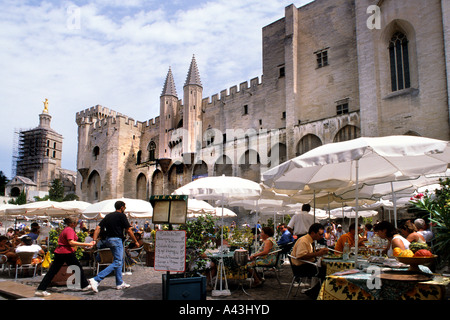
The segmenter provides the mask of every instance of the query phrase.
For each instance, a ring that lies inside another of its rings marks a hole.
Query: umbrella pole
[[[391,188],[393,200],[394,210],[394,223],[396,229],[397,227],[397,215],[396,200],[396,196],[394,190],[393,183],[391,180]]]
[[[218,270],[218,273],[216,277],[215,287],[212,293],[213,296],[227,295],[231,295],[230,291],[228,290],[228,286],[227,282],[225,269],[223,259],[224,252],[223,243],[223,239],[224,217],[224,194],[222,194],[222,216],[221,237],[221,244],[220,253],[221,253]],[[225,290],[222,289],[222,276],[225,283]],[[216,290],[217,286],[217,280],[220,279],[219,291]]]
[[[359,229],[358,215],[359,205],[359,190],[358,186],[359,182],[359,160],[356,160],[355,168],[356,172],[356,190],[355,199],[356,203],[355,212],[355,268],[357,268],[358,251]]]
[[[314,224],[316,221],[316,192],[314,189],[314,198],[313,202],[314,206]]]

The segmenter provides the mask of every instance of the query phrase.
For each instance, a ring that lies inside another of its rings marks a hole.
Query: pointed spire
[[[169,95],[177,97],[177,93],[173,76],[170,66],[169,69],[165,82],[162,94],[160,95],[163,96]]]
[[[188,74],[186,79],[185,86],[190,85],[197,85],[201,87],[202,87],[202,84],[200,78],[199,72],[195,58],[195,54],[192,59]]]

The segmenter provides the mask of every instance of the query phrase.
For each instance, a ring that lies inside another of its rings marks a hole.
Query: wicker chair
[[[113,257],[111,250],[108,248],[102,248],[104,249],[99,249],[94,252],[95,256],[98,254],[100,258],[100,262],[95,259],[96,270],[96,274],[100,273],[99,272],[100,266],[107,266],[113,263],[114,258]]]
[[[19,261],[20,259],[20,264],[16,263],[15,269],[16,267],[15,280],[17,280],[19,271],[20,269],[23,272],[24,269],[32,269],[33,271],[33,278],[36,276],[37,268],[41,263],[32,263],[33,261],[33,256],[36,254],[33,252],[17,252],[18,258]]]

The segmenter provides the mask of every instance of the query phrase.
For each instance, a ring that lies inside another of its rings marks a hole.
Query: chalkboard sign
[[[155,239],[155,262],[154,267],[156,271],[183,272],[185,271],[186,250],[186,231],[157,231]]]

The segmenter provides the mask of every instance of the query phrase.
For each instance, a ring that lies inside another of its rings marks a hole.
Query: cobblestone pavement
[[[100,283],[99,288],[99,292],[95,293],[91,291],[79,291],[71,290],[66,287],[49,287],[48,292],[57,292],[81,297],[85,300],[163,300],[162,287],[162,275],[166,273],[155,271],[153,267],[147,267],[140,265],[134,266],[131,275],[124,274],[123,278],[125,282],[131,285],[131,287],[123,290],[117,290],[115,287],[115,279],[113,275],[109,276]],[[289,265],[283,265],[279,274],[281,286],[279,284],[273,271],[265,274],[266,280],[261,286],[249,288],[249,281],[245,281],[242,288],[237,280],[228,280],[228,285],[231,295],[225,296],[213,296],[212,291],[210,286],[208,286],[207,295],[207,300],[285,300],[289,289],[292,278],[292,273]],[[40,275],[34,278],[26,277],[19,277],[21,283],[37,287],[44,276]],[[301,293],[302,286],[295,297],[296,287],[291,295],[290,300],[310,300],[307,296]],[[8,271],[0,272],[0,281],[5,280],[14,280],[13,272],[8,277]],[[89,267],[84,267],[85,273],[88,278],[92,277],[92,272]]]

